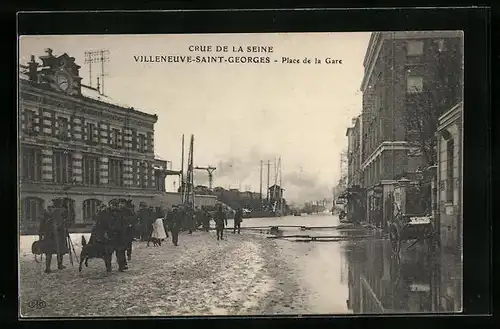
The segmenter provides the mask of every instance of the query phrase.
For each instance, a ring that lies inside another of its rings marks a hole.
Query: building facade
[[[432,145],[428,152],[423,152],[425,145],[436,130],[437,117],[451,106],[462,99],[462,49],[463,37],[460,32],[446,31],[420,31],[416,32],[382,32],[372,33],[364,60],[365,71],[361,87],[363,94],[361,152],[362,187],[366,188],[366,219],[372,221],[385,228],[389,209],[385,209],[383,201],[390,195],[395,180],[407,174],[429,166],[435,161],[432,154],[435,150]],[[376,220],[373,216],[382,216],[382,220]]]
[[[33,55],[25,67],[26,71],[20,74],[19,87],[19,142],[20,222],[21,232],[31,231],[38,226],[38,221],[43,210],[55,199],[62,199],[69,212],[73,226],[85,226],[91,224],[98,205],[116,199],[132,199],[136,206],[142,201],[150,204],[163,188],[157,186],[161,180],[155,172],[154,143],[154,125],[158,119],[156,115],[148,114],[120,104],[101,94],[98,90],[82,85],[78,65],[66,54],[55,57],[49,48],[46,55],[39,57],[42,63],[36,62]]]
[[[443,250],[455,253],[460,257],[462,250],[462,230],[463,226],[462,213],[462,159],[463,127],[462,123],[463,103],[461,102],[453,107],[439,118],[438,134],[438,193],[437,197],[439,217],[439,230],[441,246]]]
[[[350,187],[357,185],[362,186],[363,174],[361,170],[362,152],[362,124],[361,115],[357,117],[352,119],[352,126],[347,129],[346,135],[348,138],[348,182],[347,186]]]

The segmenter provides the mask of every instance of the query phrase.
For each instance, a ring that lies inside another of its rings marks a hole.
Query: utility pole
[[[185,201],[185,192],[184,173],[184,133],[182,136],[182,140],[181,159],[181,180],[180,184],[181,188],[181,203],[184,203]]]
[[[100,78],[101,86],[100,90],[102,90],[101,94],[104,94],[104,76],[106,76],[104,69],[104,63],[109,61],[109,50],[101,49],[103,50],[89,51],[85,51],[84,56],[85,54],[85,64],[89,64],[89,86],[92,87],[92,63],[101,63],[101,73],[99,74]]]
[[[261,159],[260,164],[260,200],[262,203],[262,172],[263,162]]]
[[[209,189],[212,190],[213,180],[213,173],[216,169],[216,167],[209,166],[207,167],[200,167],[198,166],[194,168],[197,170],[206,170],[208,172],[209,178]]]
[[[270,160],[268,160],[267,167],[267,191],[266,189],[267,193],[267,202],[269,203],[270,199],[269,201],[269,195],[270,197],[269,193],[270,175]]]

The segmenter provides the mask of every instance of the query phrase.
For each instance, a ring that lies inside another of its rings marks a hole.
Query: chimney
[[[31,55],[31,60],[32,61],[28,62],[28,76],[30,81],[37,82],[38,80],[38,74],[37,69],[39,65],[35,60],[35,56],[33,55]]]
[[[355,126],[357,119],[358,118],[352,118],[352,122],[351,120],[353,126]]]

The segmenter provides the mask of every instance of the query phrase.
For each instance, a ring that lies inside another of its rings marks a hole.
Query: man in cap
[[[63,262],[63,255],[69,253],[68,236],[68,225],[66,215],[66,211],[58,205],[56,208],[52,203],[44,213],[40,223],[39,232],[39,237],[42,242],[41,245],[41,250],[46,256],[46,266],[45,273],[51,273],[51,262],[53,253],[57,255],[57,261],[58,269],[64,269]]]
[[[117,270],[122,271],[128,269],[125,256],[126,245],[125,232],[126,227],[122,211],[123,203],[114,200],[110,202],[111,216],[111,242],[114,249],[116,253],[116,257],[119,269]]]
[[[224,229],[227,224],[227,218],[225,213],[223,210],[222,205],[219,205],[218,209],[215,215],[216,228],[217,240],[224,240],[223,237],[223,233]]]
[[[140,235],[141,241],[146,241],[148,237],[147,234],[147,224],[149,216],[147,205],[143,202],[140,202],[138,214],[137,213],[140,229]]]
[[[175,204],[172,209],[172,211],[167,214],[167,226],[168,226],[171,233],[172,238],[172,242],[176,247],[178,244],[178,237],[179,233],[182,223],[182,214],[179,210],[179,207]]]
[[[243,210],[240,208],[238,208],[235,214],[234,219],[234,225],[233,234],[237,233],[236,232],[236,230],[238,230],[238,234],[240,234],[241,224],[241,223],[243,219]]]

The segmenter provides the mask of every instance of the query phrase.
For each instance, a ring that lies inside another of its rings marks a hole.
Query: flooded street
[[[308,309],[313,313],[396,313],[455,312],[460,311],[462,278],[461,259],[455,255],[439,252],[433,255],[428,253],[425,245],[406,243],[399,260],[393,256],[390,241],[363,229],[349,229],[325,228],[302,231],[298,228],[282,227],[283,235],[305,234],[311,236],[344,236],[353,238],[367,236],[360,239],[350,239],[334,242],[297,242],[287,239],[278,239],[278,243],[281,248],[283,256],[293,262],[301,276],[299,280],[310,292]],[[338,217],[326,213],[299,217],[290,216],[279,218],[259,218],[245,219],[241,227],[293,225],[306,226],[336,226],[340,224]]]
[[[257,314],[319,314],[457,312],[461,304],[461,274],[460,261],[443,253],[432,255],[426,252],[425,246],[404,247],[400,259],[393,257],[390,241],[362,227],[348,227],[339,223],[338,217],[326,214],[297,217],[244,219],[240,236],[232,233],[233,220],[228,220],[228,230],[223,241],[216,241],[215,232],[182,233],[179,248],[168,242],[160,248],[147,247],[145,243],[135,242],[131,269],[125,273],[105,274],[101,260],[94,260],[79,274],[74,266],[50,275],[43,275],[43,265],[34,261],[30,246],[37,236],[21,236],[20,252],[21,296],[24,314],[37,316],[100,315],[224,315]],[[289,235],[337,237],[337,241],[318,241],[299,242]],[[48,306],[42,310],[28,309],[25,304],[38,299],[44,300]],[[278,239],[267,230],[255,227],[279,226],[282,236]],[[81,234],[71,234],[78,255],[81,248]],[[108,305],[109,298],[115,298],[117,289],[126,291],[114,305]],[[73,298],[77,292],[82,298]],[[300,226],[311,227],[305,230]]]

